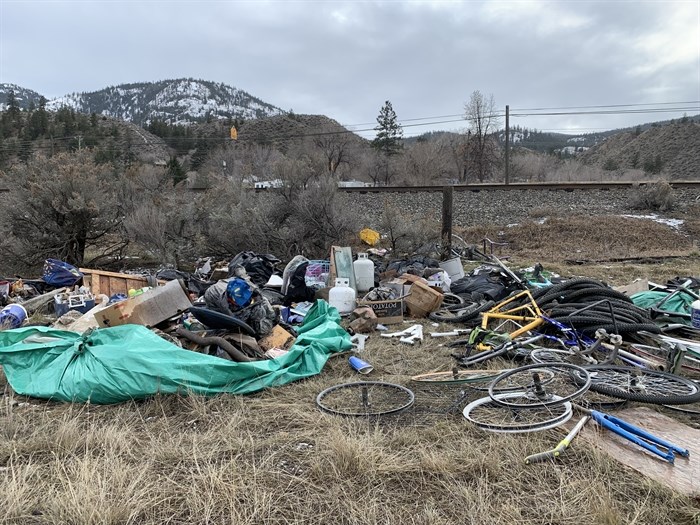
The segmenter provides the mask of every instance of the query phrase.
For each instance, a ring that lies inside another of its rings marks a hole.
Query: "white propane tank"
[[[349,279],[343,278],[335,278],[335,285],[329,292],[329,304],[337,309],[341,315],[351,313],[355,307],[356,294],[354,289],[349,286]]]
[[[358,292],[366,292],[372,289],[374,285],[374,264],[372,260],[368,258],[368,253],[358,253],[358,257],[353,264],[356,282],[356,285]]]
[[[700,329],[700,299],[695,301],[691,305],[691,324],[693,328]]]

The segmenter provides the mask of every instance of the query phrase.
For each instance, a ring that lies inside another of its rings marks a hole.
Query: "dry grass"
[[[358,379],[342,355],[332,358],[320,376],[252,396],[204,398],[171,396],[113,406],[75,406],[4,396],[0,418],[0,522],[23,524],[87,524],[156,523],[189,524],[227,523],[454,524],[697,523],[700,510],[693,502],[628,471],[604,454],[577,442],[561,462],[528,467],[523,464],[524,456],[552,446],[560,437],[555,431],[521,436],[490,435],[468,425],[457,410],[447,410],[460,395],[459,388],[416,388],[416,409],[398,416],[372,420],[346,419],[320,413],[313,402],[317,392],[330,385]],[[409,385],[410,375],[451,366],[450,350],[427,338],[423,346],[413,347],[388,342],[373,335],[364,357],[376,366],[371,378]],[[426,331],[436,329],[426,322]]]
[[[517,436],[491,435],[468,425],[459,410],[479,393],[462,400],[459,387],[426,387],[410,382],[411,375],[453,367],[452,350],[427,336],[423,346],[405,346],[373,334],[362,357],[376,367],[368,379],[392,381],[415,389],[415,407],[399,415],[371,420],[342,418],[320,413],[313,402],[318,392],[331,385],[360,379],[348,366],[346,354],[331,358],[319,376],[250,396],[189,397],[169,396],[113,406],[69,405],[14,397],[0,373],[0,454],[0,523],[15,524],[355,524],[631,524],[700,524],[700,505],[623,467],[607,455],[577,440],[558,463],[524,466],[524,456],[552,447],[562,436],[556,431]],[[528,266],[539,260],[562,275],[589,275],[620,285],[640,276],[663,282],[669,276],[698,274],[698,256],[656,264],[567,265],[561,262],[579,249],[589,258],[691,252],[689,239],[661,225],[629,219],[559,219],[540,224],[527,224],[508,230],[512,266]],[[424,322],[425,332],[451,329]],[[495,236],[496,229],[480,231]]]
[[[603,280],[613,285],[626,284],[637,278],[647,278],[659,283],[675,276],[700,275],[700,221],[691,217],[678,229],[646,219],[615,216],[599,216],[593,217],[550,215],[544,209],[533,211],[533,217],[547,218],[543,222],[529,221],[507,228],[500,226],[481,226],[462,230],[459,235],[474,242],[484,238],[501,238],[509,242],[508,247],[500,251],[501,255],[507,255],[515,267],[526,267],[540,261],[547,270],[556,272],[563,276],[586,276]],[[643,259],[626,261],[620,259],[626,258]]]

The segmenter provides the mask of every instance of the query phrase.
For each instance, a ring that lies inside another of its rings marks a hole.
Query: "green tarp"
[[[669,313],[669,317],[674,317],[672,313],[690,314],[692,301],[696,300],[688,294],[681,291],[669,299],[661,305],[660,309]],[[654,307],[671,294],[663,291],[644,291],[632,295],[631,299],[636,306],[646,309]],[[691,324],[690,319],[680,317],[673,319],[680,323]]]
[[[295,343],[288,353],[276,359],[245,363],[237,363],[179,348],[142,326],[130,325],[99,329],[85,336],[72,332],[40,327],[30,327],[0,332],[0,362],[9,383],[16,393],[28,396],[74,402],[106,404],[147,397],[159,393],[192,393],[206,395],[222,393],[244,394],[286,384],[319,373],[332,353],[351,349],[350,335],[339,325],[340,317],[336,309],[319,299],[307,315]]]

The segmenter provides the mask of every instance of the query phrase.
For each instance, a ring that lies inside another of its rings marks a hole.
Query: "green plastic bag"
[[[96,330],[84,336],[72,332],[40,327],[30,327],[0,332],[0,362],[10,385],[16,393],[33,397],[75,402],[107,404],[142,398],[156,394],[173,393],[211,395],[222,393],[245,394],[280,385],[318,374],[331,354],[351,348],[350,335],[339,325],[340,317],[336,309],[320,299],[307,314],[296,341],[288,353],[276,359],[245,363],[238,363],[182,349],[172,344],[140,325],[126,325]]]

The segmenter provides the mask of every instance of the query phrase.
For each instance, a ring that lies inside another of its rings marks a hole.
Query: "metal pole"
[[[510,181],[509,178],[509,144],[510,140],[509,135],[509,105],[506,105],[505,116],[505,178],[505,184],[508,185]]]

